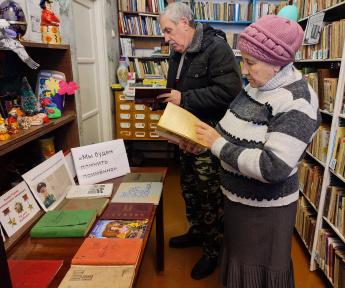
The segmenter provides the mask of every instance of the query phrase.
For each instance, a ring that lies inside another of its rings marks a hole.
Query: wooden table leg
[[[162,192],[161,197],[156,212],[156,244],[157,264],[157,274],[163,273],[164,269],[164,236],[163,215],[163,194]]]

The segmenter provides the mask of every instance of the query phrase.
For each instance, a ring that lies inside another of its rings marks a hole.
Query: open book
[[[194,124],[201,121],[195,116],[191,113],[184,109],[170,102],[169,101],[158,123],[155,133],[165,138],[178,142],[183,139],[202,149],[207,148],[204,144],[199,141],[196,135],[196,128]]]

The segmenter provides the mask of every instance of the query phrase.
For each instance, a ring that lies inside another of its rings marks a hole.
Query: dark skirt
[[[225,196],[224,205],[224,236],[221,251],[219,257],[220,272],[219,277],[219,283],[229,288],[290,288],[295,287],[294,278],[293,266],[291,258],[291,249],[292,237],[295,221],[297,205],[297,201],[292,203],[287,206],[263,208],[248,206],[231,201]]]

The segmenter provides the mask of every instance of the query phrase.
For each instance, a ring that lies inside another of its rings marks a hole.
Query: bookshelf
[[[337,287],[338,280],[341,274],[334,273],[334,262],[326,262],[328,252],[335,254],[335,248],[330,244],[331,250],[324,251],[328,244],[323,240],[327,238],[325,235],[331,235],[338,243],[337,245],[345,246],[344,233],[341,233],[334,221],[329,219],[328,215],[342,216],[336,209],[330,215],[328,210],[332,207],[330,195],[338,195],[336,191],[335,187],[341,187],[345,189],[345,177],[336,173],[336,156],[338,149],[337,139],[345,130],[345,128],[339,128],[345,126],[345,122],[343,117],[344,101],[345,54],[344,36],[338,36],[333,44],[341,45],[341,55],[335,55],[333,59],[331,54],[325,54],[321,51],[327,48],[321,46],[309,47],[310,51],[308,53],[297,56],[301,59],[294,64],[299,70],[307,66],[316,69],[339,69],[339,75],[331,78],[338,78],[333,108],[327,107],[323,107],[320,111],[322,115],[322,122],[330,124],[328,147],[325,157],[321,162],[319,157],[315,157],[315,153],[308,151],[305,160],[313,165],[321,166],[323,171],[323,177],[321,185],[319,188],[319,201],[316,206],[304,193],[304,188],[303,178],[306,174],[301,171],[301,166],[299,172],[303,175],[300,179],[300,189],[303,196],[309,202],[299,206],[302,210],[308,210],[304,207],[309,206],[314,209],[313,214],[317,217],[314,229],[313,236],[312,246],[308,249],[311,254],[310,269],[312,271],[318,268],[322,269],[333,286]],[[345,2],[335,4],[333,7],[324,7],[325,16],[324,19],[326,25],[330,22],[337,21],[344,18]],[[303,8],[298,8],[302,10],[299,16],[299,23],[305,30],[308,18],[312,13],[306,16],[303,11]],[[318,90],[323,83],[322,77],[318,79]],[[303,1],[298,2],[299,7],[303,7]],[[331,257],[331,259],[339,259],[340,255]],[[315,13],[319,11],[314,5]],[[321,100],[319,104],[327,103]],[[308,57],[300,57],[304,55]],[[331,185],[334,189],[332,191]],[[313,143],[316,138],[314,137]]]

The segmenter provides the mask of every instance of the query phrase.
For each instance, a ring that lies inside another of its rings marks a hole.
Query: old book
[[[196,133],[196,128],[194,124],[200,121],[196,116],[184,109],[176,105],[169,102],[166,107],[163,114],[158,122],[157,127],[155,133],[165,138],[178,142],[183,139],[202,149],[207,147],[197,138]]]
[[[103,288],[128,288],[132,287],[132,283],[134,278],[135,272],[135,265],[104,266],[71,265],[71,266],[67,273],[60,284],[58,288],[96,288],[94,287]]]
[[[161,182],[162,180],[162,174],[160,173],[127,173],[122,180],[122,182]]]
[[[76,185],[72,185],[69,189],[67,193],[66,198],[72,199],[73,198],[96,198],[109,197],[112,195],[113,189],[113,185],[112,183],[108,183],[106,184],[92,184]]]
[[[172,88],[164,88],[146,87],[136,87],[135,92],[135,96],[134,103],[137,104],[146,104],[144,105],[150,104],[157,103],[162,101],[162,97],[161,99],[157,99],[157,96],[167,93],[171,93]]]
[[[101,216],[100,219],[109,220],[119,219],[126,220],[138,220],[149,219],[152,213],[153,208],[154,204],[152,203],[110,203]]]
[[[318,88],[319,104],[319,108],[323,110],[325,109],[324,100],[324,87],[323,82],[324,84],[324,78],[333,78],[338,77],[339,73],[339,69],[319,69],[317,70],[318,76],[318,84],[319,82]]]
[[[144,237],[148,222],[148,220],[98,220],[94,227],[90,233],[88,238],[124,238],[139,239],[143,239]]]
[[[58,211],[59,210],[93,210],[93,209],[97,210],[97,212],[96,217],[100,216],[107,206],[109,202],[109,198],[98,198],[90,199],[86,198],[82,199],[69,199],[65,198],[54,210]]]
[[[63,260],[7,260],[10,273],[11,277],[12,287],[28,287],[43,288],[48,287],[52,280],[63,264]]]
[[[30,235],[33,238],[46,238],[69,237],[85,237],[95,220],[97,211],[95,210],[65,210],[57,211],[53,210],[51,211],[47,211],[39,221],[35,225],[31,230]]]
[[[117,203],[115,202],[124,203],[152,203],[158,205],[161,195],[163,187],[163,182],[132,182],[124,183],[122,182],[116,192],[114,196],[111,200],[111,203]]]
[[[105,238],[86,238],[81,246],[73,258],[70,264],[77,265],[136,265],[141,250],[143,239],[127,239]]]

